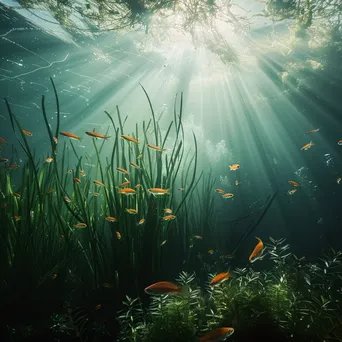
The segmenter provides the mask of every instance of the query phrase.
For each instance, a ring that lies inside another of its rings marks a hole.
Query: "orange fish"
[[[217,275],[211,280],[210,285],[212,287],[217,285],[225,281],[230,277],[231,277],[231,274],[228,272],[224,273],[221,273]]]
[[[217,188],[219,189],[215,189],[216,192],[220,194],[223,194],[224,192],[224,190]]]
[[[212,255],[213,253],[214,255],[214,250],[210,249],[212,250],[208,250],[208,253]]]
[[[203,238],[203,237],[198,235],[194,235],[194,238],[198,240],[202,240]]]
[[[305,133],[306,134],[310,134],[314,133],[319,132],[319,128],[311,130],[310,130]]]
[[[138,213],[136,209],[129,209],[127,208],[125,209],[127,213],[128,212],[130,214],[134,215]]]
[[[230,193],[226,193],[222,195],[223,198],[228,199],[229,199],[234,197],[234,194]]]
[[[292,180],[288,181],[288,183],[296,187],[299,187],[302,186],[298,183]]]
[[[231,164],[230,166],[229,164],[230,171],[235,171],[239,169],[240,168],[240,164]]]
[[[57,137],[53,137],[53,139],[56,145],[58,142],[58,138]]]
[[[313,146],[314,145],[312,141],[310,141],[310,142],[304,145],[300,150],[307,150]]]
[[[259,240],[259,242],[258,243],[249,257],[249,261],[252,262],[253,262],[258,259],[258,258],[261,254],[263,250],[264,246],[264,245],[261,239],[257,237],[255,238]]]
[[[87,175],[86,174],[85,171],[81,170],[80,169],[80,173],[83,177]]]
[[[8,162],[9,159],[7,158],[2,158],[1,157],[0,162],[4,162],[4,163]]]
[[[54,188],[51,188],[47,190],[47,193],[52,193],[54,190]]]
[[[102,134],[90,131],[91,132],[85,132],[86,134],[95,138],[97,138],[107,140],[109,137],[110,139],[110,136],[106,136]]]
[[[20,220],[22,218],[19,216],[14,215],[13,217],[16,222]]]
[[[128,174],[130,173],[126,170],[122,168],[118,167],[117,166],[116,170],[124,174]]]
[[[137,164],[133,162],[129,162],[129,164],[133,167],[137,169],[141,169],[140,168]]]
[[[126,135],[121,135],[122,138],[126,140],[134,143],[139,144],[139,142],[137,140],[130,136]]]
[[[119,240],[121,239],[121,235],[120,232],[116,231],[116,235]]]
[[[114,217],[110,216],[109,216],[104,219],[110,222],[115,222],[118,220]]]
[[[148,146],[149,148],[160,152],[165,151],[167,150],[165,149],[164,149],[155,145],[149,144],[147,144],[147,148]]]
[[[30,131],[23,129],[22,130],[22,131],[25,135],[32,136],[32,133]]]
[[[64,199],[66,202],[71,203],[72,201],[69,197],[65,196]]]
[[[10,169],[19,168],[20,166],[21,165],[15,163],[13,164],[12,164],[6,167],[8,169]]]
[[[105,186],[104,183],[101,182],[97,180],[93,180],[93,183],[96,185],[103,187]]]
[[[5,138],[0,137],[0,142],[7,144],[9,143],[4,139]]]
[[[49,157],[44,160],[48,163],[51,163],[53,160],[54,159]]]
[[[144,290],[147,294],[151,295],[170,294],[176,295],[179,294],[184,294],[184,288],[181,287],[173,283],[165,281],[161,281],[153,284],[145,288]]]
[[[341,177],[337,178],[337,184],[340,184],[341,180]]]
[[[13,196],[14,196],[18,198],[22,197],[21,196],[19,193],[15,192],[14,191]]]
[[[93,194],[96,198],[99,194],[99,192],[94,191]]]
[[[143,218],[141,219],[140,219],[137,225],[142,225],[145,221],[145,219]]]
[[[288,191],[288,195],[293,195],[297,190],[298,189],[293,189]]]
[[[78,223],[74,225],[76,226],[74,227],[79,228],[84,228],[88,226],[84,223]]]
[[[53,280],[56,279],[57,275],[56,273],[55,273],[51,275],[51,277]]]
[[[123,182],[123,183],[119,185],[119,187],[123,187],[131,183],[129,182],[131,181],[127,181]]]
[[[338,141],[338,145],[342,145],[342,139]]]
[[[155,196],[168,194],[168,189],[156,188],[151,188],[147,190],[151,193],[151,194]]]
[[[81,138],[80,137],[75,134],[74,134],[70,132],[60,132],[60,134],[75,140],[79,140],[80,142]]]
[[[80,183],[81,183],[80,179],[76,177],[74,179],[75,182]]]
[[[162,218],[164,221],[168,221],[173,220],[177,217],[176,216],[171,214],[172,215],[167,215]]]
[[[119,193],[123,195],[133,195],[137,192],[134,189],[130,188],[121,188],[123,189],[119,189]]]
[[[222,328],[218,328],[207,333],[199,339],[199,342],[218,342],[226,340],[226,339],[234,333],[234,329],[230,327],[224,327]]]
[[[181,187],[176,190],[184,191],[184,188]]]
[[[165,208],[164,211],[166,214],[172,214],[172,209],[169,208]]]

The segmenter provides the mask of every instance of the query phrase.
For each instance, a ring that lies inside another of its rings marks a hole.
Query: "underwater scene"
[[[0,342],[101,342],[110,341],[147,342],[342,341],[342,1],[336,0],[0,0]]]

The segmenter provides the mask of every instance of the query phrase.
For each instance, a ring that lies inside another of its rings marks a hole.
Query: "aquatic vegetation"
[[[305,263],[305,259],[296,257],[290,250],[290,246],[285,243],[285,239],[276,240],[270,237],[269,242],[265,244],[266,254],[263,262],[259,261],[259,265],[269,259],[272,263],[270,268],[260,271],[254,270],[254,263],[247,267],[235,269],[229,273],[223,273],[209,276],[210,283],[216,282],[215,286],[208,286],[205,292],[201,289],[195,276],[182,272],[177,280],[179,286],[189,285],[189,297],[164,294],[152,297],[149,308],[144,310],[144,321],[136,324],[141,326],[141,341],[147,340],[158,341],[194,341],[195,337],[203,336],[204,332],[225,326],[231,327],[235,330],[234,341],[245,341],[249,336],[262,337],[280,341],[292,340],[297,341],[307,340],[316,341],[342,340],[342,326],[340,318],[341,308],[340,304],[342,293],[338,290],[342,284],[342,253],[333,251],[319,259],[316,263]],[[125,326],[125,322],[120,315],[119,320]],[[122,336],[120,341],[130,340]],[[179,331],[185,337],[180,339]]]

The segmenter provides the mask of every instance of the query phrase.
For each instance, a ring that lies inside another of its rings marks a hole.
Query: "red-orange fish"
[[[121,235],[120,232],[116,231],[116,235],[119,240],[121,239]]]
[[[298,182],[291,180],[289,181],[288,182],[288,183],[296,187],[300,187],[301,186]]]
[[[152,194],[152,195],[157,196],[168,194],[168,189],[156,188],[151,188],[147,190]]]
[[[134,189],[130,188],[123,188],[118,190],[120,194],[125,195],[133,195],[137,192]]]
[[[173,220],[177,217],[175,215],[169,214],[171,215],[167,215],[162,218],[164,221],[168,221]]]
[[[82,223],[79,223],[75,224],[75,227],[78,228],[83,228],[87,227],[87,224],[80,222]]]
[[[161,281],[153,284],[145,288],[144,291],[148,294],[152,295],[169,294],[183,294],[184,292],[183,288],[173,283],[165,281]]]
[[[110,139],[110,136],[106,136],[102,134],[90,131],[89,132],[85,132],[86,134],[95,138],[97,138],[107,140],[109,137]]]
[[[118,167],[117,166],[116,170],[124,174],[128,174],[130,173],[126,170],[122,168]]]
[[[107,220],[109,222],[116,222],[117,220],[115,217],[109,216],[104,219]]]
[[[261,254],[263,250],[264,246],[264,245],[261,239],[257,237],[255,238],[259,240],[259,242],[258,243],[249,257],[249,261],[252,262],[254,262]]]
[[[122,138],[130,142],[132,142],[138,144],[140,143],[137,141],[137,140],[130,136],[126,135],[121,135]]]
[[[53,158],[49,157],[44,160],[48,163],[51,163],[53,160]]]
[[[235,171],[239,169],[240,168],[240,164],[231,164],[230,166],[229,164],[230,171]]]
[[[13,164],[12,164],[6,167],[8,169],[13,169],[21,167],[19,166],[21,165],[15,163]]]
[[[0,137],[0,142],[7,144],[9,143],[4,139],[5,138]]]
[[[304,145],[300,150],[307,150],[313,146],[314,145],[312,141],[310,141],[310,142]]]
[[[222,328],[218,328],[207,333],[199,339],[199,342],[220,342],[225,340],[234,333],[234,328],[228,327],[224,327]]]
[[[154,150],[159,151],[159,152],[166,151],[166,149],[159,147],[155,145],[149,144],[147,144],[147,147]]]
[[[234,197],[234,194],[230,193],[226,193],[222,195],[223,198],[228,199],[229,199]]]
[[[228,272],[224,272],[226,273],[220,273],[217,275],[211,280],[210,285],[212,287],[217,285],[227,280],[232,275]]]
[[[32,136],[32,133],[30,131],[23,129],[22,130],[22,131],[25,135]]]
[[[93,183],[99,186],[104,187],[105,186],[104,183],[100,182],[102,181],[94,180]]]
[[[75,176],[74,181],[77,183],[81,183],[80,179],[76,177]]]
[[[69,132],[60,132],[60,134],[70,138],[72,139],[79,140],[80,142],[81,138],[80,137],[73,133]]]

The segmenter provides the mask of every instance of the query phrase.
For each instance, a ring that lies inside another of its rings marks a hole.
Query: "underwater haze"
[[[268,341],[342,341],[342,241],[341,237],[342,169],[342,57],[341,2],[336,0],[179,0],[175,1],[61,0],[2,0],[0,4],[0,297],[1,304],[0,341],[105,341],[164,342],[247,341],[258,338]]]

